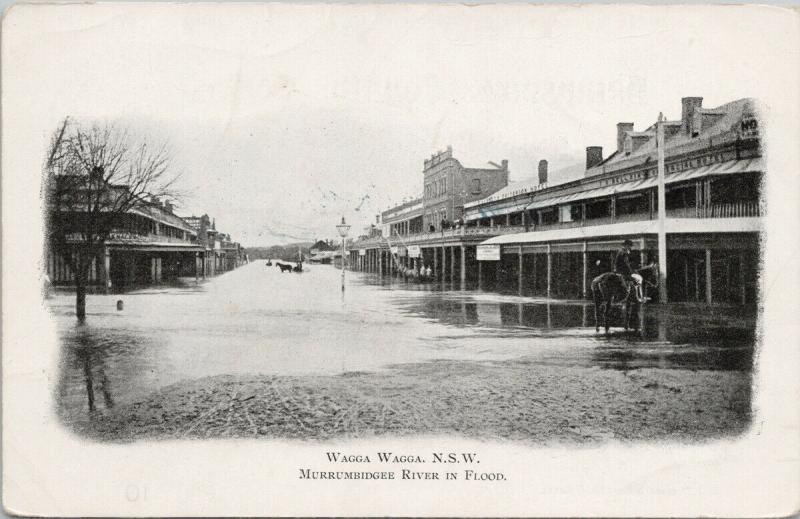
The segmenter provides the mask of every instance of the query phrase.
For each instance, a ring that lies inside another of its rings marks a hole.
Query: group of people
[[[648,299],[643,292],[643,276],[638,271],[631,266],[630,255],[633,244],[631,240],[626,239],[621,247],[617,252],[614,260],[613,271],[625,280],[633,285],[637,300],[642,303],[646,302]],[[399,265],[396,269],[396,273],[406,278],[411,278],[417,280],[428,280],[433,279],[433,271],[430,265],[417,265],[410,267]]]
[[[433,279],[433,271],[429,265],[417,265],[413,267],[408,267],[401,265],[396,268],[397,273],[405,278],[411,278],[417,280],[428,280]]]
[[[462,218],[456,219],[455,221],[451,221],[443,218],[440,222],[440,230],[444,230],[453,228],[457,229],[464,226],[464,222]],[[432,222],[429,226],[429,232],[436,232],[436,227]]]

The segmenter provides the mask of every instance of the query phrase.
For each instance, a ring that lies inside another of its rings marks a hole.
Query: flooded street
[[[594,333],[593,307],[583,302],[552,302],[430,284],[416,284],[348,271],[346,293],[340,290],[340,272],[331,266],[310,265],[304,273],[285,273],[258,261],[200,284],[189,278],[180,284],[114,295],[90,295],[86,325],[74,322],[74,293],[59,293],[48,300],[62,339],[61,373],[56,390],[57,411],[63,422],[83,435],[109,440],[186,436],[218,437],[255,436],[315,438],[377,434],[451,433],[480,437],[502,437],[536,441],[580,441],[604,439],[699,438],[740,433],[749,423],[755,316],[714,308],[646,306],[640,318],[641,332],[625,333],[614,327],[610,335]]]

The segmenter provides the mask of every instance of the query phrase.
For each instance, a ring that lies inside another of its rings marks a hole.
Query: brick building
[[[448,146],[446,151],[436,153],[424,161],[423,178],[424,187],[422,199],[423,225],[424,230],[440,230],[442,220],[452,222],[463,217],[464,204],[484,198],[509,184],[508,161],[504,160],[493,168],[466,168],[453,155],[452,148]]]

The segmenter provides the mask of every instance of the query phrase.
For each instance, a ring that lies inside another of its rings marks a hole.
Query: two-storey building
[[[503,160],[500,165],[492,164],[493,168],[466,168],[453,156],[452,147],[448,146],[446,151],[436,153],[424,161],[423,176],[424,189],[422,198],[423,214],[423,229],[430,231],[439,230],[462,218],[465,204],[485,197],[506,186],[509,179],[507,160]]]
[[[444,281],[477,281],[481,287],[532,295],[578,298],[589,296],[591,278],[612,268],[613,255],[625,238],[635,242],[635,261],[643,265],[657,261],[658,203],[658,154],[655,124],[637,132],[632,123],[617,123],[615,149],[605,158],[601,146],[587,146],[585,163],[568,169],[565,176],[576,179],[558,184],[547,183],[547,161],[540,161],[537,180],[508,184],[506,163],[494,171],[506,176],[480,197],[451,200],[444,194],[466,194],[470,174],[461,175],[461,182],[447,176],[453,161],[450,149],[425,161],[424,197],[388,210],[382,215],[388,223],[384,236],[352,242],[351,262],[356,268],[389,274],[399,268],[431,266],[436,279]],[[711,109],[702,107],[702,97],[682,98],[680,120],[664,121],[665,228],[667,235],[667,300],[672,301],[724,302],[742,304],[755,303],[762,212],[760,188],[765,171],[761,150],[758,118],[753,99],[741,99]],[[448,228],[435,224],[452,215],[464,224]]]
[[[471,234],[465,238],[454,231],[463,228],[463,217],[465,204],[488,196],[507,185],[509,176],[508,161],[502,160],[500,166],[491,162],[492,168],[471,168],[463,166],[453,155],[452,146],[445,150],[434,154],[423,162],[422,195],[386,210],[379,216],[381,231],[369,237],[362,237],[351,244],[350,261],[356,268],[387,273],[396,271],[400,268],[418,268],[428,266],[441,273],[446,264],[444,242],[459,249],[455,252],[451,248],[449,262],[453,270],[457,261],[468,261],[465,245],[479,241],[486,235]]]
[[[143,200],[132,206],[130,210],[114,216],[113,227],[92,261],[89,270],[89,285],[102,290],[118,289],[150,283],[156,283],[182,276],[194,276],[198,271],[198,255],[203,251],[198,242],[196,231],[173,212],[171,203],[153,199],[147,201]],[[70,285],[75,282],[69,255],[75,256],[74,248],[81,244],[84,238],[78,231],[73,233],[66,229],[64,243],[50,242],[47,247],[46,266],[47,275],[53,285]],[[62,210],[52,218],[59,218],[62,224],[82,218],[81,211],[66,212]]]
[[[478,268],[490,284],[515,288],[521,293],[575,297],[587,297],[593,276],[611,269],[612,255],[623,239],[631,239],[636,245],[637,261],[644,265],[656,259],[658,216],[656,124],[637,132],[631,123],[617,124],[617,148],[604,159],[601,147],[587,147],[585,175],[580,179],[495,200],[485,200],[466,208],[466,218],[470,223],[512,207],[506,218],[525,223],[522,232],[502,232],[481,244],[486,251],[486,260]],[[742,99],[712,109],[702,108],[702,97],[683,98],[681,120],[664,121],[667,254],[667,295],[669,301],[689,301],[750,303],[755,301],[761,223],[760,186],[764,172],[754,100]]]

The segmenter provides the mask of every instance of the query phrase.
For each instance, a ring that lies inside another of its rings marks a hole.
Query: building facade
[[[452,147],[448,146],[446,151],[436,153],[424,161],[423,176],[424,189],[422,198],[423,218],[423,229],[432,230],[441,230],[444,222],[445,228],[450,223],[462,218],[464,205],[469,202],[483,198],[508,185],[508,160],[503,160],[501,164],[490,169],[466,168],[453,156]]]
[[[200,275],[203,277],[212,276],[232,270],[247,262],[246,254],[239,243],[232,241],[230,235],[217,231],[215,221],[207,213],[200,216],[192,216],[183,218],[187,224],[197,232],[198,242],[203,250]]]
[[[175,214],[171,203],[153,198],[136,204],[127,211],[115,216],[111,231],[93,256],[89,270],[88,283],[94,290],[109,291],[165,282],[182,277],[207,277],[235,268],[243,263],[246,257],[240,246],[225,235],[223,240],[218,240],[212,223],[208,228],[199,222],[202,218],[181,218]],[[46,272],[51,284],[58,286],[68,286],[74,283],[75,275],[71,267],[70,256],[75,257],[75,248],[79,246],[82,238],[77,232],[72,233],[67,230],[65,244],[52,240],[47,244],[46,259]],[[79,212],[70,211],[51,216],[65,222],[81,217]]]
[[[435,278],[445,281],[477,281],[482,287],[528,295],[573,298],[589,297],[591,278],[612,268],[613,255],[625,238],[635,242],[635,262],[645,265],[657,260],[658,211],[656,125],[637,132],[631,123],[618,123],[616,128],[617,146],[607,158],[599,146],[587,146],[582,178],[556,185],[547,184],[547,164],[540,161],[539,178],[527,183],[510,184],[488,196],[463,203],[463,227],[405,235],[402,246],[387,242],[386,238],[353,244],[352,259],[354,266],[391,274],[393,269],[421,264],[433,267]],[[702,97],[686,97],[681,102],[681,120],[664,121],[667,254],[667,301],[749,304],[757,300],[756,290],[762,213],[760,187],[765,170],[761,154],[759,123],[753,99],[743,99],[710,109],[702,107]],[[429,177],[436,183],[440,177]]]

